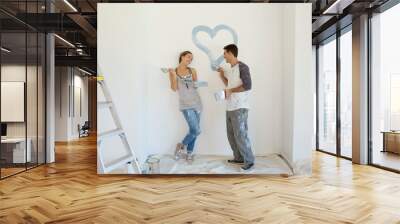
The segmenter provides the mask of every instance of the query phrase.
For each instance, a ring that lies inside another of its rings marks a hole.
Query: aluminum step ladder
[[[105,101],[98,101],[98,109],[109,109],[116,128],[112,130],[107,131],[98,134],[97,139],[97,150],[99,159],[100,171],[101,174],[106,174],[118,168],[123,168],[121,167],[127,166],[129,174],[141,174],[142,172],[140,164],[136,155],[134,151],[130,146],[127,139],[114,105],[109,91],[104,79],[104,76],[99,75],[97,78],[97,82],[100,86],[104,95]],[[102,141],[106,138],[114,137],[112,136],[119,136],[119,137],[128,153],[128,155],[111,162],[105,164],[104,159],[103,150],[101,146]]]

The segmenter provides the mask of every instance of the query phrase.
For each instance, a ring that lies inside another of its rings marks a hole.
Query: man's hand
[[[224,74],[224,70],[220,67],[216,70],[219,72],[219,75],[225,86],[229,85],[228,84],[228,81]]]
[[[232,93],[231,89],[225,89],[225,98],[228,99],[229,99]]]

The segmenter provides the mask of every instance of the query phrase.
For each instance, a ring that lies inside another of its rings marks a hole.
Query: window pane
[[[340,62],[341,66],[340,81],[340,108],[341,112],[340,116],[341,124],[341,155],[352,158],[352,32],[350,31],[340,36]]]
[[[319,124],[318,122],[319,130],[319,139],[318,137],[319,145],[319,149],[332,153],[336,153],[336,41],[334,40],[326,44],[319,47],[319,62],[319,85],[318,90],[319,94],[318,98]]]
[[[375,15],[372,19],[372,44],[373,48],[372,63],[372,129],[372,163],[393,169],[400,170],[400,110],[400,65],[399,61],[400,43],[400,33],[397,28],[400,20],[400,5],[397,5],[392,8],[380,14]]]

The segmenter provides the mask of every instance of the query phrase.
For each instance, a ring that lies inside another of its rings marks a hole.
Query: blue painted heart
[[[194,27],[192,31],[192,40],[195,45],[209,57],[211,69],[215,71],[222,62],[223,60],[223,54],[216,58],[213,58],[213,56],[211,50],[197,39],[197,34],[200,32],[204,32],[208,34],[211,38],[215,37],[219,31],[225,31],[229,32],[232,36],[234,44],[238,45],[237,44],[238,40],[238,37],[235,31],[235,30],[228,26],[223,24],[219,24],[221,25],[218,25],[213,29],[207,26],[201,25]]]

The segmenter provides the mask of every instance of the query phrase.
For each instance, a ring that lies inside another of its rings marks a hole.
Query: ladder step
[[[107,164],[106,164],[105,168],[105,172],[107,173],[116,169],[121,168],[129,163],[134,161],[136,159],[132,156],[130,155],[125,157],[111,162]],[[140,174],[140,169],[139,172]]]
[[[123,134],[124,133],[122,129],[118,128],[116,129],[115,129],[101,133],[98,134],[98,142],[102,140],[102,138],[106,138],[111,137],[117,135]]]
[[[102,133],[98,133],[97,143],[98,147],[98,151],[100,170],[102,173],[106,174],[113,170],[127,166],[128,166],[127,173],[135,173],[140,174],[142,173],[141,166],[137,157],[134,151],[130,146],[123,130],[120,122],[119,117],[116,111],[109,91],[105,82],[104,81],[104,76],[98,75],[97,79],[98,85],[101,89],[104,96],[104,100],[97,102],[99,107],[103,109],[108,108],[116,128],[112,130],[106,131]],[[105,163],[102,155],[104,150],[105,150],[102,141],[106,138],[112,137],[113,136],[120,136],[119,140],[122,141],[122,145],[129,154],[124,156],[121,158]],[[136,168],[136,172],[134,169],[131,168]]]
[[[112,107],[112,102],[110,101],[98,101],[97,104],[99,107],[99,108],[103,108]]]

